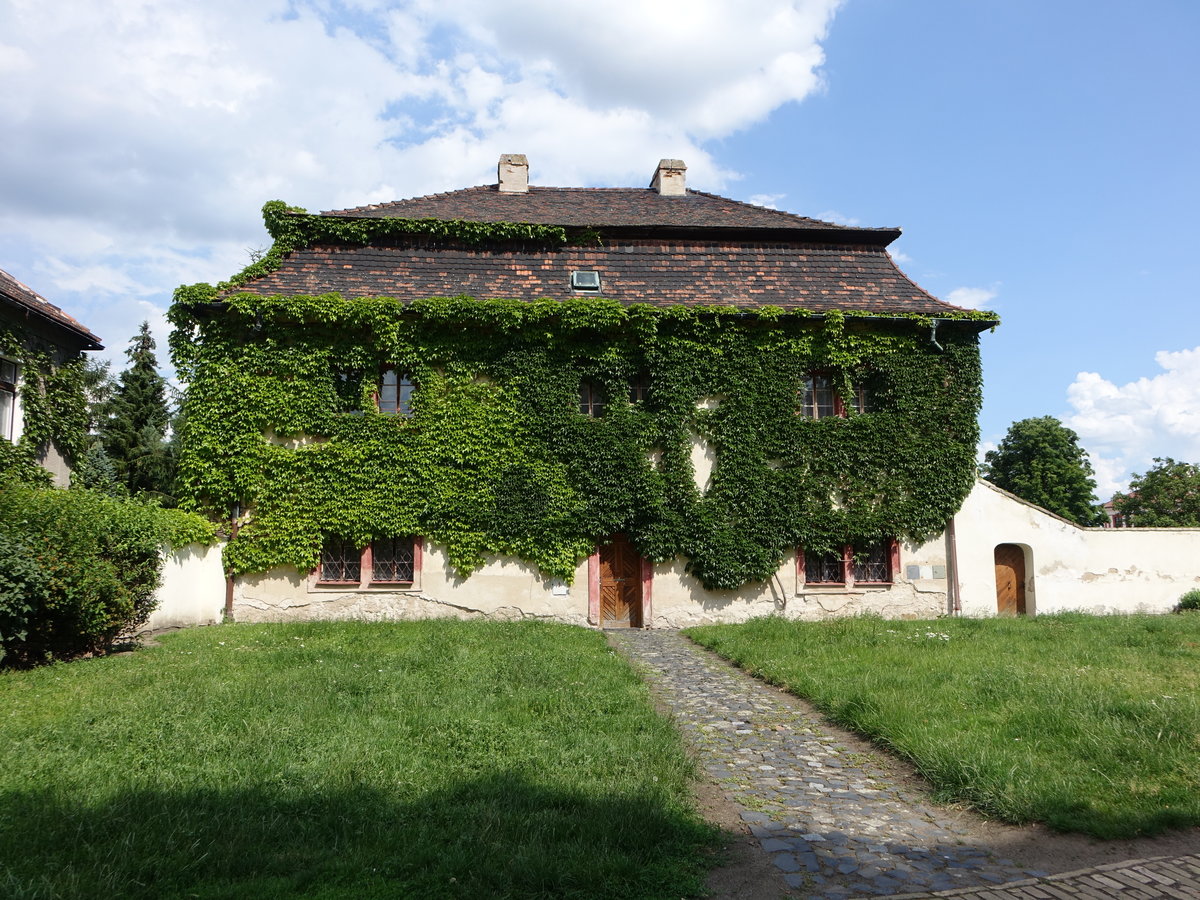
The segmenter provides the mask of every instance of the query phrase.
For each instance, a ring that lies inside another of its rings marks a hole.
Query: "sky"
[[[500,153],[526,153],[534,185],[645,186],[661,157],[685,160],[689,187],[841,223],[903,228],[892,255],[913,280],[945,301],[998,312],[1003,324],[982,336],[985,379],[981,451],[996,445],[1014,420],[1051,414],[1076,431],[1094,466],[1101,500],[1163,456],[1200,463],[1200,293],[1195,276],[1200,203],[1200,3],[1190,0],[632,0],[408,0],[0,0],[0,266],[101,335],[117,368],[140,321],[150,320],[166,366],[166,310],[177,285],[226,279],[269,245],[259,210],[274,198],[318,212],[493,182]]]

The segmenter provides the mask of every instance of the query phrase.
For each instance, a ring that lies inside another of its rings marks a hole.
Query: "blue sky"
[[[775,0],[636,2],[304,0],[64,0],[56,4],[10,0],[0,7],[0,266],[87,324],[118,358],[140,321],[149,318],[165,343],[164,311],[177,284],[226,278],[267,242],[258,209],[269,198],[325,210],[493,181],[500,152],[526,152],[534,184],[643,185],[661,156],[686,160],[690,186],[835,221],[904,228],[893,254],[914,280],[944,300],[997,310],[1004,324],[982,338],[985,366],[984,447],[994,444],[1017,418],[1054,414],[1075,428],[1092,457],[1103,497],[1162,455],[1200,463],[1200,293],[1194,275],[1200,188],[1197,163],[1200,5],[1190,0],[1119,3],[1108,0]]]

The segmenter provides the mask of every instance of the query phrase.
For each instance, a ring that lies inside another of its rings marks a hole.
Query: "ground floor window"
[[[374,540],[361,549],[354,542],[339,538],[328,538],[323,546],[320,563],[314,574],[317,586],[341,586],[359,588],[378,586],[414,586],[419,578],[422,553],[422,541],[414,537],[391,537]]]
[[[885,539],[862,548],[846,545],[831,553],[806,553],[803,549],[797,550],[797,563],[801,582],[807,585],[828,585],[841,586],[889,584],[893,582],[895,572],[899,569],[899,543],[893,539]]]

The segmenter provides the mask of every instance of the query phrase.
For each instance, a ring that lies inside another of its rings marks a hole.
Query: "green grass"
[[[698,818],[688,795],[693,769],[672,726],[653,711],[645,687],[596,632],[556,625],[463,623],[445,620],[397,624],[344,623],[219,627],[182,631],[139,653],[0,674],[0,896],[13,898],[86,897],[222,898],[523,897],[678,897],[700,891],[718,835]]]
[[[986,814],[1011,823],[1043,822],[1056,830],[1081,832],[1104,838],[1131,837],[1200,823],[1200,615],[1105,617],[1062,615],[1035,618],[898,622],[866,617],[809,624],[768,617],[739,625],[698,627],[686,633],[749,671],[810,700],[830,718],[911,760],[933,785],[941,801],[967,802]]]

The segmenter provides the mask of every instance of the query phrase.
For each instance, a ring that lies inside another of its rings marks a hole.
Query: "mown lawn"
[[[395,624],[335,623],[195,629],[166,636],[161,645],[134,654],[0,674],[0,897],[138,897],[175,898],[679,897],[699,892],[718,835],[697,817],[688,796],[692,768],[671,725],[654,713],[643,685],[597,633],[567,626],[438,621]]]
[[[1041,616],[1031,619],[957,619],[910,623],[861,618],[806,624],[768,617],[739,625],[692,628],[686,633],[749,671],[811,701],[830,718],[911,760],[934,786],[942,801],[966,802],[989,815],[1011,823],[1043,822],[1055,829],[1112,838],[1154,834],[1169,828],[1200,825],[1200,614],[1156,616]]]

